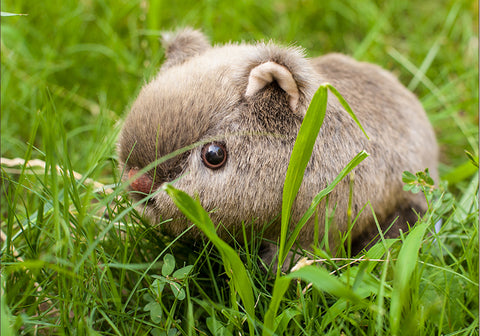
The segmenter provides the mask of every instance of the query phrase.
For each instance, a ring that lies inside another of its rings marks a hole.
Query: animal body
[[[392,74],[375,65],[359,62],[340,54],[330,54],[308,60],[300,48],[279,46],[273,43],[243,43],[212,46],[201,32],[187,28],[164,36],[166,60],[156,77],[142,88],[125,121],[119,140],[119,159],[126,176],[134,177],[143,168],[158,159],[177,150],[196,143],[201,144],[156,166],[133,181],[130,186],[132,197],[139,200],[156,191],[163,182],[169,182],[193,196],[197,196],[216,224],[220,223],[218,234],[227,239],[230,232],[239,232],[243,221],[248,231],[264,231],[264,238],[273,241],[278,240],[283,185],[294,141],[313,94],[322,83],[331,83],[349,103],[370,138],[368,140],[335,97],[329,93],[326,115],[318,136],[298,194],[292,209],[293,224],[299,220],[317,193],[327,186],[359,151],[365,150],[371,155],[355,168],[352,204],[353,218],[358,217],[351,232],[354,243],[361,247],[377,229],[371,209],[365,204],[370,204],[383,227],[387,227],[398,217],[389,232],[390,236],[398,235],[398,228],[415,223],[417,214],[426,211],[426,203],[422,195],[404,191],[401,177],[404,170],[414,172],[429,168],[432,178],[437,176],[437,145],[434,132],[420,103]],[[163,231],[175,237],[185,231],[190,225],[165,192],[157,192],[145,205],[145,213],[153,222],[173,218],[162,225]],[[335,243],[338,233],[347,231],[347,211],[349,196],[349,178],[345,178],[331,194],[327,206],[334,215],[330,233]],[[315,221],[311,219],[302,230],[296,242],[306,249],[313,243]],[[318,214],[319,234],[323,237],[326,212],[323,203]],[[198,239],[202,233],[194,227],[183,236],[188,239]],[[265,252],[266,260],[275,253],[270,246]]]

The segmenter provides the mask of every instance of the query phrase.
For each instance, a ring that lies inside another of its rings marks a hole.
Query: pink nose
[[[148,174],[143,174],[132,182],[130,185],[131,189],[145,194],[149,194],[153,191],[155,187],[153,181],[150,176],[146,175]],[[130,179],[134,177],[139,171],[140,170],[136,168],[132,168],[128,173],[128,179]]]

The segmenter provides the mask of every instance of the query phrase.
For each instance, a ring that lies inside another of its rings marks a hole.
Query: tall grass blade
[[[253,321],[255,317],[254,306],[253,290],[250,278],[248,277],[247,272],[240,258],[233,248],[226,243],[217,235],[215,227],[208,214],[203,208],[198,200],[195,200],[183,191],[179,190],[166,183],[163,187],[172,200],[185,216],[199,228],[215,246],[220,253],[227,274],[231,279],[235,288],[243,302],[248,317],[249,333],[254,336],[254,328]]]
[[[364,134],[367,139],[370,139],[367,134],[360,122],[347,102],[338,91],[337,89],[330,84],[325,84],[325,85],[336,97],[347,112]]]
[[[4,292],[5,290],[5,275],[0,280],[0,318],[1,325],[0,326],[0,334],[7,336],[13,336],[16,331],[11,325],[13,319],[11,311],[6,302],[6,297]]]
[[[369,303],[358,295],[350,288],[337,278],[324,269],[316,266],[305,266],[285,276],[279,277],[275,283],[271,302],[268,310],[265,316],[265,321],[263,333],[264,336],[273,335],[273,331],[276,329],[275,322],[275,317],[282,299],[292,279],[300,279],[308,283],[310,283],[319,291],[323,291],[335,296],[342,298],[363,306],[369,306]]]
[[[279,260],[277,267],[277,278],[279,274],[287,253],[284,249],[290,220],[291,209],[295,198],[302,182],[305,169],[310,159],[317,136],[325,116],[327,103],[327,91],[326,87],[321,85],[312,99],[301,126],[293,149],[286,175],[282,199],[281,230],[279,252],[278,256]]]
[[[279,277],[275,282],[273,290],[272,298],[268,309],[265,315],[264,320],[264,324],[263,335],[265,336],[272,335],[276,327],[275,322],[276,314],[280,305],[280,303],[286,292],[290,283],[291,278],[287,277]]]
[[[317,290],[326,292],[337,297],[347,299],[357,304],[368,305],[366,301],[365,301],[339,279],[332,275],[326,270],[320,267],[312,266],[306,266],[284,276],[291,279],[299,278],[313,285]]]
[[[308,108],[297,137],[290,160],[284,184],[282,203],[282,209],[281,230],[279,252],[279,262],[277,266],[277,276],[288,252],[289,248],[285,248],[286,237],[290,219],[291,208],[303,180],[304,173],[311,156],[316,139],[323,122],[325,116],[327,103],[327,90],[330,90],[336,97],[365,135],[369,139],[367,134],[354,113],[346,101],[336,89],[331,84],[325,83],[319,87],[313,98]],[[330,192],[332,191],[336,184],[357,165],[369,155],[363,151],[354,158],[334,181],[334,182],[318,195],[318,203]],[[307,213],[301,221],[301,225],[297,225],[293,235],[288,244],[291,247],[300,230],[313,213],[315,207],[311,207]]]
[[[314,197],[312,204],[296,226],[288,242],[286,241],[287,231],[289,226],[291,209],[302,182],[305,170],[312,154],[313,148],[325,116],[327,104],[327,89],[330,89],[368,138],[366,134],[352,110],[337,90],[327,83],[320,86],[313,98],[306,113],[295,142],[285,180],[282,202],[282,208],[281,231],[276,278],[272,299],[265,317],[264,335],[269,335],[273,332],[277,310],[289,283],[280,275],[282,267],[288,252],[293,245],[298,235],[303,227],[311,217],[320,201],[328,195],[340,181],[369,155],[363,150],[353,158],[334,180],[327,187]],[[350,298],[360,299],[337,280],[326,273],[328,277],[324,285],[317,283],[319,290],[326,290]],[[299,273],[295,272],[296,277],[304,277],[308,281],[318,275],[320,280],[325,278],[324,270],[315,271],[309,268]]]
[[[424,223],[418,223],[406,238],[399,253],[395,268],[395,277],[393,283],[390,311],[390,320],[392,335],[397,335],[399,332],[401,317],[403,308],[408,300],[410,291],[410,279],[417,265],[418,255],[421,243],[428,225],[428,221]]]
[[[303,227],[311,217],[319,203],[329,194],[342,179],[346,176],[359,164],[366,158],[370,155],[366,151],[361,151],[350,161],[340,173],[328,186],[315,196],[310,206],[298,223],[295,228],[286,244],[285,251],[289,251],[292,247],[298,235]]]
[[[474,206],[478,202],[479,174],[478,176],[478,172],[471,180],[467,188],[464,192],[457,206],[457,210],[454,214],[454,220],[457,222],[462,222],[473,212],[471,211],[475,209]]]

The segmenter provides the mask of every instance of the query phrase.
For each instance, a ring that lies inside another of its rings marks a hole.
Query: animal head
[[[119,158],[125,177],[133,178],[141,169],[165,156],[189,146],[194,147],[155,166],[130,184],[132,196],[138,200],[157,190],[162,183],[174,181],[174,186],[200,198],[202,205],[209,211],[213,211],[212,218],[228,228],[256,218],[260,222],[272,219],[280,213],[283,183],[295,137],[312,96],[318,86],[319,79],[299,48],[277,46],[272,43],[244,44],[229,44],[221,46],[211,46],[203,34],[191,29],[163,35],[166,59],[157,76],[142,88],[127,117],[119,141]],[[146,214],[154,220],[174,218],[172,222],[166,224],[167,233],[178,234],[186,228],[186,221],[164,192],[157,192],[146,205]]]

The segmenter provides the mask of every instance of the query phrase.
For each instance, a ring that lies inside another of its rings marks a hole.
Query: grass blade
[[[346,176],[359,164],[366,158],[370,155],[366,152],[362,151],[356,155],[339,174],[328,186],[315,196],[310,206],[296,226],[294,230],[285,247],[285,251],[289,251],[292,247],[298,235],[303,227],[312,216],[317,206],[335,187],[342,179]]]
[[[368,303],[355,293],[355,292],[336,277],[332,275],[326,270],[322,268],[314,266],[305,266],[285,276],[276,279],[271,302],[268,310],[265,316],[265,323],[263,333],[264,336],[273,335],[273,330],[276,330],[275,321],[275,317],[282,299],[292,279],[300,279],[308,283],[310,283],[319,291],[323,291],[335,296],[346,299],[360,305],[368,306]]]
[[[305,169],[310,159],[317,136],[322,125],[325,116],[328,96],[327,89],[333,93],[367,138],[369,138],[350,106],[337,90],[331,84],[325,83],[319,87],[312,100],[307,111],[299,131],[292,153],[284,184],[282,204],[282,211],[281,230],[279,252],[279,262],[277,266],[277,273],[278,275],[288,252],[303,226],[313,213],[315,207],[312,205],[296,227],[293,236],[289,241],[286,249],[284,245],[290,220],[290,214],[292,206],[303,179]],[[352,160],[329,186],[314,198],[319,202],[356,166],[369,155],[363,151]]]
[[[367,139],[369,140],[370,139],[367,134],[360,122],[347,102],[338,91],[337,89],[330,84],[329,85],[328,83],[324,85],[333,93],[350,116],[355,122],[362,131]]]
[[[367,305],[367,303],[350,288],[335,276],[331,275],[328,271],[323,268],[314,266],[305,266],[285,276],[291,279],[299,278],[313,285],[317,290],[326,292],[332,295],[352,301],[358,304]]]
[[[393,286],[390,313],[390,320],[392,335],[398,335],[402,312],[402,310],[409,297],[410,279],[417,265],[418,254],[428,223],[418,223],[409,233],[404,242],[399,253],[395,268],[395,276]]]
[[[281,230],[279,252],[279,261],[277,267],[277,276],[279,276],[281,267],[285,259],[287,253],[284,249],[290,218],[291,208],[302,182],[305,170],[312,153],[314,144],[321,126],[323,122],[326,111],[327,99],[327,89],[322,84],[319,88],[312,99],[301,126],[294,146],[287,171],[283,192],[282,205]]]
[[[183,191],[179,190],[166,183],[163,188],[183,214],[201,230],[220,252],[224,265],[227,274],[232,280],[234,287],[242,300],[248,316],[248,322],[250,334],[254,336],[254,327],[252,322],[255,317],[253,291],[251,281],[243,264],[240,258],[233,248],[226,243],[217,235],[215,227],[208,214],[203,208],[198,200],[195,200]]]
[[[334,180],[331,184],[314,197],[311,205],[295,228],[288,242],[286,242],[287,231],[289,226],[291,209],[303,179],[304,173],[313,151],[314,145],[325,116],[327,104],[327,89],[331,90],[362,130],[366,134],[347,102],[341,97],[340,93],[329,84],[322,84],[315,94],[308,108],[295,142],[285,180],[282,202],[282,208],[281,231],[276,278],[274,286],[274,294],[265,318],[265,324],[264,335],[269,335],[274,331],[275,318],[280,302],[289,284],[285,278],[280,276],[282,266],[288,252],[293,245],[302,228],[313,214],[318,203],[331,192],[338,183],[369,155],[364,150],[353,158]],[[327,273],[328,277],[324,285],[317,283],[319,290],[333,291],[341,296],[358,299],[352,292],[344,288],[339,281],[332,277]],[[325,275],[320,271],[307,269],[295,274],[299,277],[304,276],[306,280],[315,278],[324,279]],[[290,274],[287,279],[291,278]]]
[[[287,290],[291,280],[291,278],[287,277],[280,277],[276,279],[270,304],[264,318],[264,325],[263,334],[264,336],[273,335],[275,328],[275,318],[282,298],[283,298],[286,291]]]

